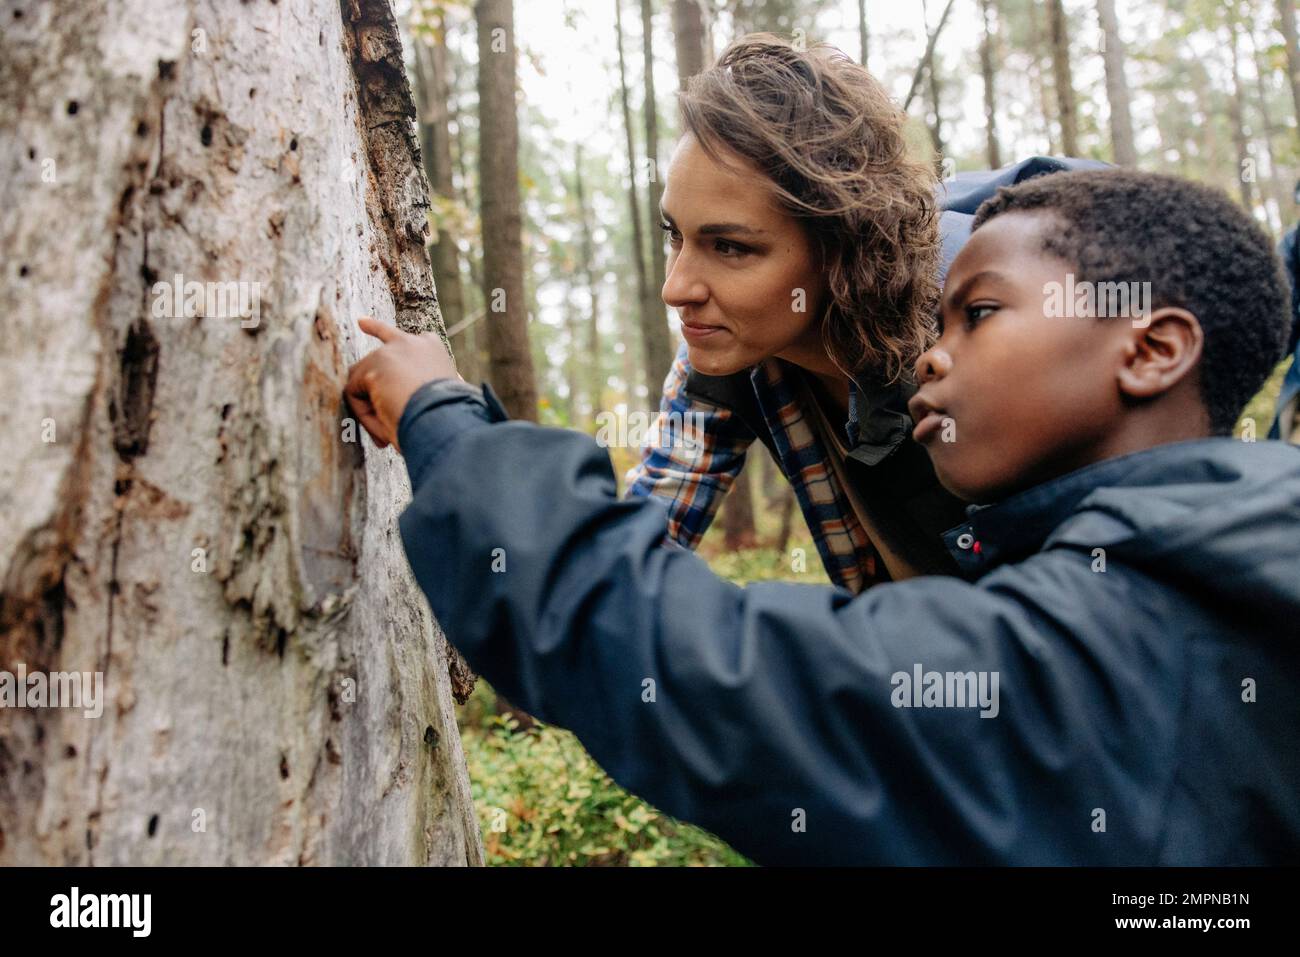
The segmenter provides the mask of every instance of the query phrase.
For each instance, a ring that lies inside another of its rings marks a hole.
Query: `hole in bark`
[[[298,147],[298,142],[296,138],[291,139],[290,145],[289,147],[291,151],[296,151]]]
[[[174,78],[175,70],[175,61],[161,60],[158,63],[158,73],[160,80],[170,80]]]
[[[424,742],[432,748],[436,748],[438,743],[438,735],[431,726],[427,726],[424,735]]]
[[[158,280],[158,272],[147,265],[142,264],[141,269],[141,275],[147,285],[151,286]]]
[[[250,88],[248,94],[250,99],[254,98],[256,93],[256,88]]]
[[[20,9],[14,11],[13,16],[15,20],[23,18],[23,11]],[[0,847],[2,847],[2,841],[0,841]]]
[[[142,121],[137,125],[136,132],[137,136],[144,137],[148,135],[149,129],[148,124]]]
[[[35,160],[36,156],[36,152],[34,148],[29,148],[29,159]]]
[[[120,381],[118,392],[110,403],[110,418],[114,427],[114,444],[120,458],[127,462],[147,451],[153,398],[158,368],[159,344],[145,319],[138,319],[130,329],[123,347],[119,353]]]
[[[148,837],[154,837],[156,833],[159,820],[159,816],[156,814],[150,817],[147,828]]]
[[[78,752],[75,745],[68,744],[65,749],[65,756],[68,758],[75,758]]]
[[[67,105],[67,111],[68,115],[76,115],[79,110],[79,103],[75,100],[71,100]]]
[[[223,636],[222,651],[222,666],[228,666],[229,658],[229,645],[230,647],[229,634]]]
[[[211,127],[208,125],[204,125],[201,131],[200,138],[202,143],[205,147],[211,145],[213,136]]]
[[[280,775],[282,779],[287,779],[290,775],[290,771],[286,756],[282,752],[279,769]]]
[[[21,265],[19,268],[19,277],[26,277],[29,273],[29,267],[25,265]]]

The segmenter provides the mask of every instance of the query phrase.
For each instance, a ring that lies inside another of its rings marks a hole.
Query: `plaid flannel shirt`
[[[695,549],[743,465],[747,452],[758,436],[729,409],[691,398],[684,389],[690,371],[685,344],[681,345],[665,382],[659,414],[648,434],[640,462],[626,473],[626,497],[654,496],[668,503],[668,540],[686,549]],[[827,451],[800,404],[794,384],[788,380],[780,360],[768,359],[754,367],[750,375],[762,413],[775,441],[779,465],[791,485],[831,582],[857,593],[885,579],[884,566],[828,462]],[[849,445],[856,444],[858,385],[850,383]]]

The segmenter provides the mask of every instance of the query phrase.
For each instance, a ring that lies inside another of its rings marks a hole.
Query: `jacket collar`
[[[1075,512],[1086,497],[1099,488],[1126,484],[1126,480],[1137,471],[1149,476],[1151,472],[1200,455],[1202,451],[1223,440],[1208,439],[1171,443],[1101,461],[1024,490],[994,504],[968,506],[966,522],[945,532],[942,538],[964,577],[973,580],[1004,564],[1021,560],[1040,550],[1050,535]]]

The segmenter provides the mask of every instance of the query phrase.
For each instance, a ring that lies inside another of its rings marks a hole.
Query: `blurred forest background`
[[[660,300],[666,253],[657,213],[663,171],[678,135],[675,90],[737,36],[767,30],[800,43],[829,42],[868,66],[909,113],[913,146],[931,157],[941,174],[998,167],[1036,154],[1089,157],[1212,183],[1234,195],[1277,240],[1297,219],[1294,189],[1300,169],[1300,60],[1294,0],[637,0],[398,0],[432,199],[430,255],[445,323],[464,378],[490,381],[514,416],[603,434],[619,477],[634,461],[677,343],[676,319]],[[489,862],[500,864],[740,864],[744,860],[708,835],[677,824],[614,787],[571,737],[500,707],[483,682],[461,713],[462,731]],[[754,454],[700,550],[718,572],[739,582],[772,577],[825,582],[787,484],[766,455]],[[1239,426],[1266,435],[1282,366]],[[513,18],[517,57],[493,56],[492,26]],[[494,312],[483,291],[500,289],[529,314]],[[810,556],[806,572],[789,558],[801,549]]]

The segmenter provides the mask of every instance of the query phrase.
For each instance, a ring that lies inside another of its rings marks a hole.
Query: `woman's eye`
[[[724,240],[719,240],[715,245],[715,250],[725,257],[730,258],[736,258],[748,254],[751,250],[746,247]]]
[[[965,308],[966,320],[966,326],[971,329],[991,313],[996,311],[996,306],[984,304],[985,305],[970,305]]]
[[[661,221],[659,224],[661,230],[668,235],[669,241],[675,243],[681,239],[676,230],[675,227],[666,222]]]

